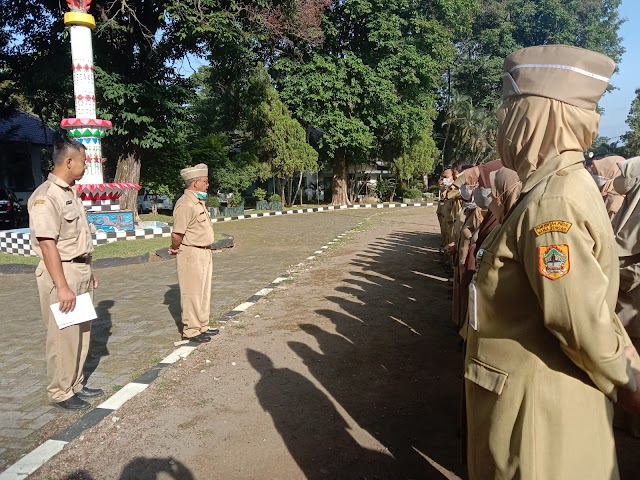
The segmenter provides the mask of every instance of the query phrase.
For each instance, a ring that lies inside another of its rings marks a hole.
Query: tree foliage
[[[631,157],[640,155],[640,88],[635,90],[636,96],[631,105],[629,113],[626,120],[629,129],[622,138],[625,143],[625,148],[627,155]]]

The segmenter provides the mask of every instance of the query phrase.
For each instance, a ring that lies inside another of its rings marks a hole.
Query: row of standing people
[[[464,417],[467,463],[470,479],[554,478],[573,479],[619,479],[612,424],[615,404],[636,415],[640,410],[640,358],[633,344],[639,335],[640,279],[640,159],[618,159],[613,166],[596,161],[586,170],[583,157],[596,135],[600,118],[595,108],[616,65],[605,55],[559,44],[521,49],[506,58],[503,70],[503,102],[498,112],[499,125],[497,147],[500,160],[462,170],[457,176],[445,171],[441,180],[443,194],[438,210],[446,252],[452,256],[454,271],[454,321],[464,339]]]

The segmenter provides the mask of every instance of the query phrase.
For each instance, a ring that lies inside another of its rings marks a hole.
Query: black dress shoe
[[[188,340],[189,342],[198,343],[205,343],[210,342],[211,339],[209,335],[200,334],[193,337],[189,337],[183,336],[182,339],[184,340]]]
[[[219,329],[217,329],[209,328],[207,331],[203,332],[201,332],[201,335],[205,335],[210,337],[220,334]]]
[[[76,395],[81,398],[96,398],[102,396],[104,393],[102,389],[95,389],[87,388],[85,385],[80,391],[76,392]]]
[[[52,405],[56,406],[65,410],[81,410],[89,408],[91,405],[74,394],[73,396],[64,401],[58,402],[53,402]]]

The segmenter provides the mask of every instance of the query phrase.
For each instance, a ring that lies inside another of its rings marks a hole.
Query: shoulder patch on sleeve
[[[556,280],[568,274],[570,270],[570,260],[569,245],[565,244],[558,244],[556,245],[550,245],[538,246],[538,259],[539,273],[543,276],[551,280]]]
[[[565,234],[568,232],[572,225],[572,223],[566,221],[558,220],[543,223],[534,227],[534,231],[537,237],[547,233],[557,232]]]
[[[34,205],[40,205],[45,203],[45,200],[43,199],[37,199],[36,201],[35,199]]]

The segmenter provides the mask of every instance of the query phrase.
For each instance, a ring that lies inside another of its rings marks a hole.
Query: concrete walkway
[[[97,270],[101,286],[94,296],[99,319],[94,321],[90,354],[86,367],[90,387],[102,387],[109,395],[154,365],[175,348],[173,342],[179,340],[176,325],[179,321],[180,311],[175,262],[171,261]],[[59,411],[48,404],[46,396],[45,331],[41,320],[35,276],[29,275],[0,275],[0,303],[3,307],[3,334],[0,338],[0,472],[19,457],[72,423],[81,415]],[[395,210],[345,210],[323,213],[251,220],[215,226],[217,231],[235,236],[236,247],[214,255],[214,292],[212,298],[212,317],[214,321],[293,266],[301,262],[336,235],[345,232],[364,219],[384,215],[393,215]],[[433,209],[423,208],[425,214]]]

